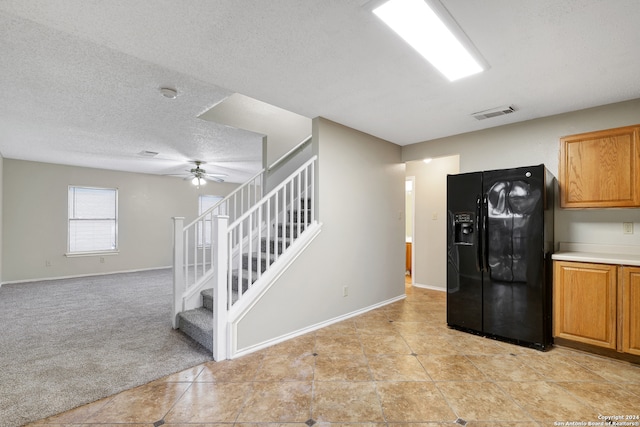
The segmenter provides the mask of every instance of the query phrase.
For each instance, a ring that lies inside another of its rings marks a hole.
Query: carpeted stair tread
[[[269,247],[269,253],[272,254],[276,253],[276,246],[277,248],[277,253],[280,254],[291,244],[292,239],[288,237],[284,237],[270,238],[268,241],[266,237],[261,238],[261,252],[266,253],[267,251],[267,247]]]
[[[243,287],[242,285],[243,293],[247,291],[249,286],[248,279],[250,273],[247,269],[242,269],[242,279]],[[236,293],[238,290],[239,270],[233,270],[232,275],[232,290]],[[251,278],[253,284],[257,279],[257,271],[251,271]]]
[[[213,312],[204,307],[200,307],[195,309],[185,311],[178,314],[179,328],[181,331],[212,352],[213,350]]]
[[[288,222],[293,222],[295,227],[299,221],[303,226],[305,222],[307,224],[311,222],[311,210],[304,209],[306,210],[296,210],[288,212]]]
[[[260,252],[259,254],[255,253],[253,253],[251,257],[255,259],[259,258],[263,259],[267,259],[267,254],[264,252]],[[275,258],[274,254],[270,253],[268,257],[268,258],[272,260]],[[249,256],[246,254],[242,255],[246,258]]]
[[[292,230],[290,224],[284,224],[286,225],[279,224],[276,232],[276,236],[281,237],[283,236],[288,238],[292,236],[297,238],[299,233],[297,224],[293,226]],[[303,222],[300,226],[300,233],[304,232],[305,226]]]
[[[276,258],[275,254],[269,254],[269,257],[265,252],[261,252],[258,254],[252,253],[250,257],[247,253],[242,255],[242,265],[243,269],[248,269],[250,265],[251,265],[251,269],[256,273],[258,269],[259,264],[262,272],[266,271],[267,267],[274,262]],[[251,264],[248,260],[251,259]]]
[[[211,311],[213,311],[213,288],[209,289],[202,290],[201,293],[203,303],[203,307]]]
[[[311,209],[311,198],[304,198],[300,199],[300,208],[303,209]]]
[[[209,289],[204,289],[201,293],[203,300],[203,307],[213,312],[213,288]],[[232,301],[234,302],[238,300],[238,294],[237,289],[233,288],[232,291]],[[247,287],[245,287],[246,292]],[[246,281],[246,279],[242,281]]]

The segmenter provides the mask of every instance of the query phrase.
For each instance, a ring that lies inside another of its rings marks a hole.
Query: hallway
[[[329,423],[366,423],[370,426],[421,423],[421,427],[460,425],[475,426],[550,426],[557,422],[599,422],[599,415],[637,415],[640,399],[640,367],[561,348],[544,353],[451,330],[445,324],[445,293],[407,286],[406,299],[232,361],[206,363],[162,379],[36,423],[30,426],[92,425],[181,426],[258,423],[295,423],[302,426]]]

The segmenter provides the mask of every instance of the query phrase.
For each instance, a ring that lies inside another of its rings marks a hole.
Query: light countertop
[[[556,260],[582,262],[598,263],[635,266],[640,266],[640,247],[636,246],[608,245],[583,244],[579,243],[567,243],[561,242],[559,250],[552,255],[552,259]]]

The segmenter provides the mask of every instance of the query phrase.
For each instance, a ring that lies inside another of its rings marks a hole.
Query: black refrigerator
[[[541,350],[547,350],[552,343],[551,314],[551,256],[553,249],[553,197],[554,179],[542,164],[536,166],[451,175],[447,177],[448,242],[447,247],[447,324],[453,328]]]

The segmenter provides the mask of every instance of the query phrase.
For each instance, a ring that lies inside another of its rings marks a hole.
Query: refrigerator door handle
[[[489,272],[488,251],[488,199],[486,195],[483,195],[481,216],[482,220],[482,234],[481,232],[482,248],[481,250],[482,254],[482,272]]]
[[[482,206],[481,197],[482,196],[478,195],[476,201],[476,219],[475,223],[476,227],[475,235],[476,257],[476,265],[477,271],[481,272],[484,271],[483,252],[483,234],[481,230],[481,226],[480,222],[482,217]]]

